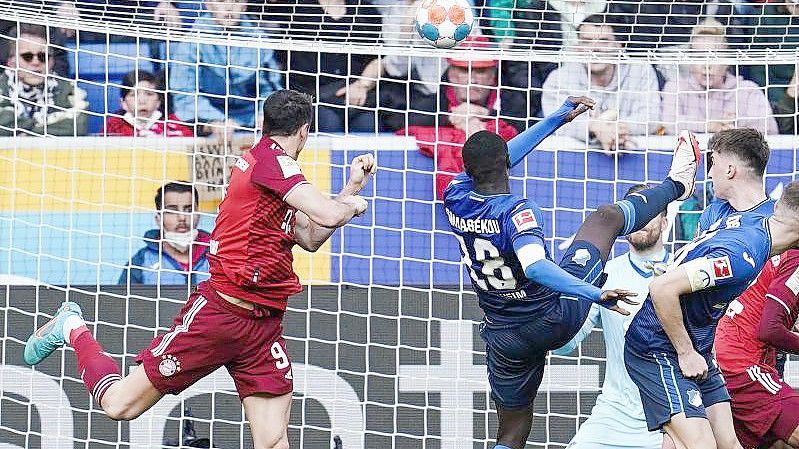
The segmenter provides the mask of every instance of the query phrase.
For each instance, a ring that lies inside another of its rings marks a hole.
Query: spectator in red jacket
[[[121,92],[121,109],[108,117],[106,123],[106,134],[110,136],[168,137],[190,137],[194,135],[190,128],[180,123],[179,119],[174,113],[170,113],[164,121],[164,99],[161,86],[156,76],[149,72],[133,70],[124,77]]]
[[[507,141],[515,136],[519,132],[505,119],[499,117],[504,115],[499,103],[498,73],[498,61],[478,58],[469,59],[467,54],[461,59],[449,59],[439,95],[440,99],[438,114],[425,115],[417,114],[409,117],[409,126],[396,132],[401,135],[412,135],[416,137],[419,150],[424,154],[436,160],[436,187],[438,198],[442,198],[443,191],[451,179],[464,169],[461,153],[462,146],[468,137],[481,130],[487,130],[498,134]],[[487,37],[477,36],[461,44],[460,48],[486,48],[491,45]]]

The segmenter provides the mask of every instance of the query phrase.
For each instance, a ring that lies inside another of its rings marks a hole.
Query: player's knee
[[[112,398],[104,398],[102,405],[104,411],[107,416],[113,420],[118,421],[130,421],[140,416],[144,411],[134,403],[122,400],[115,400]]]
[[[695,436],[695,437],[686,443],[686,449],[720,449],[717,445],[716,440],[712,433],[708,435],[704,434]],[[733,449],[732,447],[725,449]]]
[[[619,228],[623,226],[625,221],[624,215],[619,206],[612,204],[604,204],[599,207],[589,218],[592,216],[599,221],[601,221],[605,226]]]
[[[289,444],[288,439],[286,433],[278,437],[266,439],[266,441],[258,441],[254,442],[254,449],[289,449]]]

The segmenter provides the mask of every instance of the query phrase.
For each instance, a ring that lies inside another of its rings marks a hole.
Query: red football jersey
[[[799,250],[789,250],[781,255],[772,257],[764,267],[756,282],[752,285],[738,298],[730,303],[725,316],[719,321],[714,342],[717,362],[722,371],[728,373],[744,373],[750,366],[759,365],[776,373],[776,349],[758,339],[758,330],[763,313],[765,301],[777,301],[790,312],[790,316],[794,322],[799,314]]]
[[[293,270],[292,248],[295,244],[294,231],[296,209],[286,204],[285,199],[294,188],[307,182],[296,160],[287,155],[277,143],[265,136],[250,150],[239,158],[233,167],[226,196],[220,205],[215,227],[212,234],[209,253],[210,283],[218,291],[231,296],[281,310],[285,310],[288,297],[302,290],[298,277]]]

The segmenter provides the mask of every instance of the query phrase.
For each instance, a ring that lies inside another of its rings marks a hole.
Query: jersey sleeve
[[[541,240],[542,245],[544,242],[544,235],[542,226],[543,220],[543,215],[536,203],[530,200],[524,200],[516,205],[505,217],[503,225],[504,235],[508,236],[511,243],[524,236],[534,237]]]
[[[270,190],[284,200],[295,187],[308,182],[302,173],[298,162],[289,156],[282,154],[267,153],[260,155],[253,169],[251,177],[252,182],[261,187]]]
[[[715,221],[714,216],[715,216],[713,207],[707,207],[702,213],[699,218],[697,234],[698,235],[707,230]]]
[[[796,321],[799,307],[799,257],[793,255],[786,258],[783,254],[783,259],[776,268],[776,272],[770,284],[766,295],[769,300],[775,301],[781,305],[786,311],[792,321]]]
[[[739,283],[741,279],[750,278],[754,279],[759,272],[756,262],[752,259],[751,252],[747,250],[745,245],[733,241],[729,241],[716,247],[702,256],[681,264],[687,272],[691,285],[692,291],[697,291]]]

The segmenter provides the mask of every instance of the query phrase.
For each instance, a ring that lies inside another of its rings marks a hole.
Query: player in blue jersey
[[[708,229],[715,223],[733,213],[752,211],[767,214],[773,213],[774,201],[768,198],[764,189],[764,174],[769,159],[770,149],[763,135],[757,130],[750,128],[742,128],[721,131],[715,134],[708,143],[709,152],[706,162],[708,166],[708,176],[712,181],[716,199],[703,212],[699,220],[698,233],[700,234]]]
[[[640,391],[649,430],[664,429],[678,448],[697,449],[732,449],[741,447],[735,436],[728,394],[721,375],[711,353],[716,323],[725,312],[729,302],[742,293],[757,276],[770,256],[781,253],[799,244],[799,180],[786,187],[782,198],[775,204],[773,216],[755,210],[732,214],[717,222],[695,240],[681,249],[669,271],[654,280],[650,286],[650,294],[626,334],[625,361],[628,372]]]
[[[587,420],[581,424],[577,433],[568,444],[567,449],[662,449],[663,439],[661,432],[651,432],[647,430],[645,418],[637,388],[628,375],[624,363],[624,335],[640,306],[628,306],[631,315],[624,316],[594,304],[591,311],[582,328],[568,344],[552,352],[557,355],[568,355],[591,333],[594,327],[601,327],[606,355],[605,374],[602,390]],[[605,272],[608,277],[603,289],[620,288],[628,289],[645,298],[648,294],[648,287],[654,277],[664,273],[673,256],[665,249],[662,237],[669,223],[665,210],[639,231],[626,236],[629,246],[629,252],[624,253],[607,262]],[[629,189],[626,196],[647,188],[646,184],[638,184]]]
[[[615,204],[601,206],[587,217],[559,265],[553,262],[544,239],[542,214],[535,202],[509,192],[509,169],[518,163],[548,135],[593,105],[591,99],[570,97],[560,109],[506,144],[498,135],[485,131],[477,132],[468,139],[463,148],[465,172],[457,175],[444,192],[444,205],[451,228],[460,243],[463,257],[485,316],[480,331],[486,345],[488,375],[493,397],[497,405],[499,424],[496,449],[523,449],[531,428],[533,413],[532,405],[543,375],[547,351],[561,346],[573,337],[584,323],[592,304],[597,303],[621,313],[628,313],[616,304],[617,300],[637,304],[628,298],[632,294],[622,290],[604,291],[600,289],[604,264],[617,237],[640,229],[664,210],[671,201],[688,197],[693,191],[700,150],[694,138],[686,132],[678,141],[669,175],[661,185],[641,191]]]

